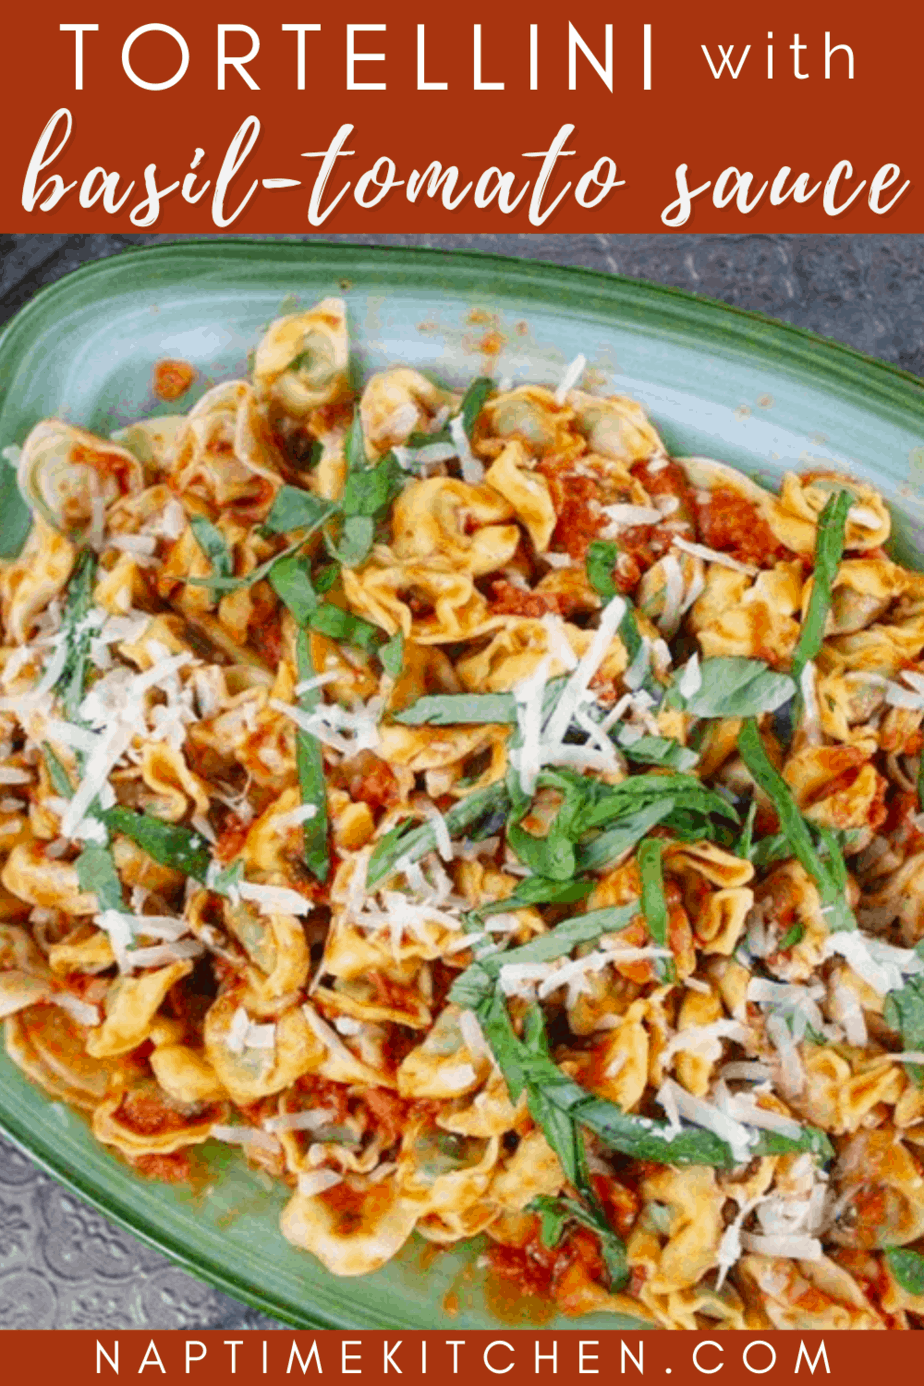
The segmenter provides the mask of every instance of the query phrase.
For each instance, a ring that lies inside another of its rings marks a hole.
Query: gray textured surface
[[[377,239],[390,244],[486,250],[609,271],[680,287],[801,325],[924,376],[924,236],[500,236],[390,236]],[[273,1322],[198,1282],[82,1204],[0,1140],[0,1328],[214,1328],[273,1327]],[[40,285],[51,282],[85,261],[105,256],[127,245],[152,243],[164,238],[149,236],[47,236],[0,236],[0,322],[5,321]],[[332,238],[371,244],[375,237]]]

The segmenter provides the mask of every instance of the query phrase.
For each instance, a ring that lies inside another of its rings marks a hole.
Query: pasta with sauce
[[[17,458],[20,487],[35,519],[21,554],[0,565],[0,949],[0,1003],[10,1058],[50,1095],[85,1113],[96,1137],[147,1178],[187,1180],[204,1142],[225,1142],[289,1188],[281,1232],[337,1276],[364,1275],[386,1264],[415,1233],[440,1246],[482,1237],[491,1273],[571,1314],[611,1310],[663,1328],[916,1328],[924,1319],[924,822],[921,816],[924,578],[888,557],[889,510],[867,483],[825,472],[787,473],[778,496],[716,460],[673,457],[636,401],[582,391],[580,357],[557,388],[479,380],[457,392],[401,364],[354,388],[345,304],[332,298],[273,323],[257,348],[252,377],[209,387],[188,412],[140,422],[106,440],[54,418],[34,427]],[[188,388],[195,372],[171,361],[169,398]]]

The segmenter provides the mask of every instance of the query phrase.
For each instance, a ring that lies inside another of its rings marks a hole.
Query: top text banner
[[[17,232],[561,232],[835,232],[924,230],[924,160],[917,109],[924,6],[905,0],[877,16],[857,0],[781,0],[758,8],[735,1],[589,0],[577,8],[541,0],[463,0],[453,5],[414,7],[388,0],[349,0],[344,6],[266,6],[251,0],[155,0],[143,7],[104,0],[46,0],[45,5],[14,5],[6,15],[1,225]]]

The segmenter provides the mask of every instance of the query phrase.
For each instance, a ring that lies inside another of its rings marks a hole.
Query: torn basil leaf
[[[576,851],[577,870],[582,871],[599,871],[635,846],[657,824],[667,819],[674,809],[674,800],[666,794],[661,800],[657,800],[643,808],[627,815],[615,826],[600,833],[595,837],[580,843]]]
[[[651,735],[643,735],[630,741],[623,740],[620,735],[617,743],[625,758],[636,762],[659,765],[684,772],[691,770],[695,767],[699,759],[697,752],[682,745],[677,740]]]
[[[96,895],[100,911],[111,910],[121,911],[124,907],[122,887],[110,849],[104,845],[96,843],[87,843],[74,863],[81,890]]]
[[[0,454],[0,558],[8,560],[18,556],[24,545],[32,524],[32,512],[20,492],[17,476],[17,469],[7,457]]]
[[[375,522],[371,517],[363,515],[350,515],[345,520],[338,539],[327,538],[327,549],[345,568],[354,568],[360,566],[367,558],[372,546],[375,529]]]
[[[381,634],[379,628],[369,622],[330,602],[320,603],[311,616],[310,623],[312,628],[334,640],[352,644],[370,654],[374,653],[378,650]]]
[[[788,785],[769,760],[756,722],[749,720],[742,726],[737,743],[740,754],[757,785],[767,794],[778,816],[782,833],[789,843],[791,851],[818,886],[823,905],[830,907],[826,920],[830,931],[857,929],[857,923],[845,896],[846,873],[839,843],[834,835],[827,836],[822,828],[817,830],[828,852],[828,858],[824,859],[817,848],[809,825],[796,804]]]
[[[379,648],[379,658],[386,673],[393,679],[399,679],[403,666],[405,638],[403,633],[400,629]]]
[[[328,843],[328,811],[322,747],[320,741],[302,728],[296,728],[296,762],[302,802],[316,807],[316,814],[303,823],[304,854],[307,865],[317,880],[324,882],[327,878],[330,866]],[[297,672],[300,682],[312,679],[315,675],[308,634],[301,628],[296,635]],[[303,691],[299,696],[299,708],[310,713],[319,703],[322,696],[320,686]]]
[[[684,696],[675,682],[668,697],[671,703],[699,718],[748,718],[775,711],[795,695],[796,690],[791,677],[771,670],[763,661],[737,656],[715,656],[703,660],[700,665],[701,684],[695,691]]]
[[[436,833],[433,823],[405,820],[387,833],[378,841],[370,859],[367,877],[368,884],[372,886],[396,869],[402,861],[414,862],[436,849]],[[498,813],[505,814],[509,806],[509,798],[505,784],[499,782],[478,790],[456,802],[443,817],[451,836],[461,836],[474,830],[478,824]]]
[[[535,875],[526,878],[520,882],[509,896],[479,906],[472,914],[482,919],[498,913],[504,913],[537,905],[555,905],[575,902],[582,899],[594,889],[596,883],[591,880],[574,880],[563,882]]]
[[[669,916],[664,887],[662,858],[663,842],[659,839],[649,837],[640,843],[637,853],[637,860],[641,884],[641,905],[650,937],[660,947],[667,947]]]
[[[199,834],[179,824],[169,823],[152,815],[121,806],[116,806],[103,811],[98,815],[110,832],[124,835],[160,864],[205,883],[211,857],[209,846]]]
[[[85,694],[91,640],[97,631],[89,619],[91,610],[97,567],[96,556],[89,550],[82,550],[78,555],[68,584],[66,601],[62,617],[62,630],[67,652],[65,665],[54,689],[62,701],[67,720],[74,722],[79,721],[79,709]]]
[[[471,724],[517,724],[516,701],[512,693],[483,693],[474,694],[425,695],[393,716],[393,720],[404,725],[417,726],[421,725],[444,726]]]
[[[476,377],[468,387],[459,406],[458,415],[461,419],[463,428],[470,443],[473,439],[474,426],[489,397],[496,390],[496,382],[490,377]]]
[[[619,594],[613,576],[614,571],[619,552],[617,544],[611,541],[595,540],[588,547],[585,566],[588,579],[595,591],[607,602]]]
[[[578,946],[596,941],[604,935],[618,932],[627,927],[639,912],[639,903],[634,901],[624,906],[603,908],[573,917],[560,923],[546,933],[539,935],[520,946],[481,958],[458,976],[450,991],[450,1000],[473,1010],[486,999],[503,967],[509,965],[545,963],[567,956]]]
[[[892,1247],[886,1249],[884,1255],[889,1269],[901,1288],[911,1295],[918,1296],[924,1295],[924,1256],[906,1247]]]
[[[213,576],[223,579],[233,578],[233,558],[224,535],[212,522],[202,515],[195,514],[189,517],[189,523],[197,543],[205,556],[211,563]]]
[[[318,596],[312,583],[308,561],[295,553],[290,553],[277,560],[269,574],[270,585],[291,613],[299,627],[304,627],[309,623],[319,604]]]
[[[313,492],[286,485],[281,488],[264,523],[264,527],[271,532],[281,534],[304,529],[310,531],[316,530],[339,511],[339,504],[322,498]]]
[[[844,550],[847,518],[855,497],[850,492],[842,489],[829,497],[818,520],[815,543],[813,580],[808,609],[804,618],[792,661],[792,676],[797,684],[806,665],[816,657],[821,648],[827,616],[831,606],[833,587]]]
[[[543,1244],[551,1249],[558,1245],[569,1223],[575,1222],[591,1231],[598,1237],[609,1284],[609,1289],[614,1292],[624,1287],[629,1275],[625,1243],[609,1225],[599,1206],[588,1207],[571,1198],[539,1195],[526,1207],[540,1215],[540,1234]]]

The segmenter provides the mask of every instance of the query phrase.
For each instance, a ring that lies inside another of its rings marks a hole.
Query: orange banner
[[[867,1380],[882,1364],[882,1339],[867,1334],[774,1332],[760,1334],[638,1333],[582,1331],[562,1333],[519,1331],[499,1325],[497,1332],[294,1332],[224,1331],[116,1332],[64,1331],[56,1333],[8,1332],[3,1335],[7,1374],[65,1375],[70,1386],[104,1386],[119,1379],[184,1380],[196,1386],[214,1386],[238,1377],[244,1381],[358,1377],[367,1381],[401,1377],[405,1383],[462,1378],[468,1385],[502,1378],[511,1386],[528,1381],[582,1377],[624,1380],[679,1378],[678,1386],[715,1377],[725,1386],[757,1381],[776,1383],[796,1377],[808,1381],[835,1379],[842,1386]],[[889,1361],[894,1368],[914,1368],[915,1339],[903,1336],[890,1340]]]
[[[41,7],[15,6],[5,17],[3,226],[10,231],[309,232],[729,232],[918,231],[924,229],[924,159],[918,133],[918,66],[924,27],[923,7],[905,0],[877,19],[857,0],[781,0],[761,10],[722,0],[697,5],[629,0],[617,7],[589,0],[573,15],[559,5],[502,0],[414,10],[385,0],[358,0],[346,10],[167,0],[143,10],[103,0],[52,0]]]

